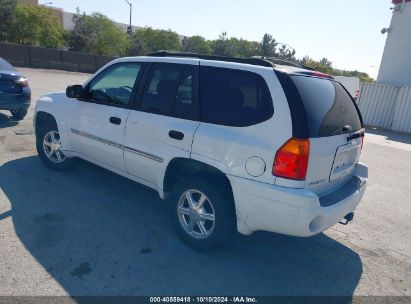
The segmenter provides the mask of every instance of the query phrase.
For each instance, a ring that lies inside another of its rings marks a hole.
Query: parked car
[[[356,105],[345,89],[328,75],[295,67],[276,65],[261,59],[240,59],[179,53],[157,52],[150,56],[116,59],[102,68],[83,85],[68,86],[66,93],[53,93],[40,98],[36,105],[34,121],[38,154],[45,165],[52,169],[63,170],[70,166],[73,157],[79,157],[154,189],[170,204],[172,217],[179,235],[188,244],[199,249],[211,248],[227,241],[235,230],[245,235],[261,230],[303,237],[315,235],[339,222],[352,220],[353,214],[366,189],[368,174],[367,166],[359,162],[364,132],[361,115]]]
[[[31,91],[28,84],[28,80],[21,74],[15,70],[13,66],[4,59],[0,57],[0,110],[9,110],[15,120],[22,120],[26,116],[28,108],[29,108],[31,99]]]

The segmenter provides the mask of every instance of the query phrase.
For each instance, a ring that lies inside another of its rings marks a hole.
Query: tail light
[[[310,144],[309,139],[303,139],[291,138],[277,151],[274,162],[272,170],[272,174],[279,177],[296,180],[305,180],[308,166],[309,154],[310,148]]]
[[[23,87],[27,87],[29,86],[28,81],[28,79],[22,77],[22,78],[19,79],[15,81],[17,84]]]
[[[328,74],[317,71],[302,71],[298,73],[301,74],[320,78],[331,79],[329,80],[334,80],[334,77]]]

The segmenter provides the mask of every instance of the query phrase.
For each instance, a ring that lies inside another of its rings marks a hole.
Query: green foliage
[[[245,40],[243,39],[239,39],[241,40],[236,40],[236,50],[237,56],[247,58],[249,58],[253,56],[260,56],[260,45],[258,42]]]
[[[274,57],[277,55],[276,50],[278,44],[274,38],[273,39],[272,35],[265,33],[260,44],[260,55],[266,57]]]
[[[202,54],[208,55],[211,54],[211,46],[209,41],[208,41],[204,38],[200,36],[194,36],[190,37],[184,37],[183,41],[182,42],[182,51],[187,52]]]
[[[0,0],[0,42],[2,41],[6,41],[9,28],[10,28],[10,24],[14,24],[15,18],[16,0]]]
[[[304,66],[308,67],[316,71],[317,71],[328,74],[332,74],[333,70],[332,66],[326,65],[323,64],[308,57],[308,58],[304,57],[303,60],[304,60],[303,64],[304,64]],[[306,60],[305,61],[304,58],[306,58]]]
[[[366,73],[357,71],[358,70],[352,71],[342,70],[334,69],[333,71],[333,75],[337,76],[356,77],[360,78],[360,81],[365,82],[374,82],[376,81],[372,78]]]
[[[293,48],[293,50],[291,50],[284,44],[280,47],[282,48],[279,48],[277,56],[278,58],[287,60],[292,61],[296,61],[295,54],[296,56],[296,52]]]
[[[181,46],[180,39],[178,34],[170,30],[157,30],[147,27],[148,28],[139,29],[135,31],[131,39],[131,47],[128,52],[129,55],[144,55],[148,53],[157,51],[162,50],[180,50]]]
[[[28,44],[37,46],[54,47],[59,47],[63,45],[63,33],[60,25],[57,19],[48,9],[41,6],[37,6],[25,4],[17,4],[15,11],[15,18],[13,23],[9,27],[9,32],[7,33],[8,41],[23,44]]]
[[[101,55],[114,56],[119,56],[124,55],[128,46],[127,36],[121,29],[116,26],[116,24],[103,14],[97,13],[95,12],[90,15],[83,13],[82,15],[78,8],[77,11],[73,18],[74,26],[73,30],[67,34],[67,43],[70,50],[88,52]]]
[[[367,73],[355,71],[351,71],[335,69],[332,66],[332,62],[327,59],[328,58],[323,58],[319,61],[318,62],[312,59],[308,56],[304,56],[299,62],[304,65],[304,66],[309,67],[315,70],[335,76],[358,77],[363,82],[372,82],[376,81],[367,74]]]
[[[216,40],[211,41],[211,47],[213,56],[214,55],[227,56],[229,55],[229,51],[228,48],[229,44],[227,34],[227,32],[222,32],[224,33],[220,34],[218,39]]]
[[[224,32],[220,34],[219,39],[215,40],[209,41],[211,48],[211,54],[216,55],[222,56],[241,57],[248,58],[253,56],[260,55],[260,44],[257,42],[234,38],[228,38],[227,34],[228,33]]]

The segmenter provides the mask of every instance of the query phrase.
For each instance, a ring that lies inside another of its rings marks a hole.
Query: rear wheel
[[[192,177],[180,183],[175,189],[172,195],[172,215],[177,233],[184,242],[195,249],[203,251],[210,250],[225,244],[233,235],[235,231],[235,210],[232,196],[226,187],[218,187],[216,182],[212,182],[208,179],[197,177]]]
[[[52,169],[57,170],[64,170],[69,168],[71,164],[71,159],[67,158],[61,150],[61,144],[60,135],[57,127],[55,122],[48,121],[42,126],[40,126],[36,139],[36,147],[38,154],[40,158],[46,166]]]
[[[27,109],[20,109],[16,110],[12,110],[10,111],[12,115],[13,119],[18,120],[20,120],[24,119],[27,114]]]

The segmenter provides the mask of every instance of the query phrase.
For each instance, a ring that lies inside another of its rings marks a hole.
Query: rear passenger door
[[[277,130],[272,119],[274,112],[273,102],[266,82],[257,68],[248,67],[244,70],[222,66],[205,66],[201,61],[200,74],[200,103],[201,123],[195,134],[192,151],[192,158],[196,160],[210,164],[228,174],[250,178],[254,178],[271,183],[275,180],[271,172],[274,154],[273,144]]]
[[[189,158],[191,153],[191,147],[195,131],[199,124],[198,119],[197,87],[198,77],[198,61],[191,60],[189,64],[165,63],[152,63],[147,78],[145,85],[139,95],[137,109],[131,112],[126,126],[124,155],[127,172],[140,179],[142,183],[157,189],[162,189],[163,178],[166,167],[170,160],[177,157]]]

